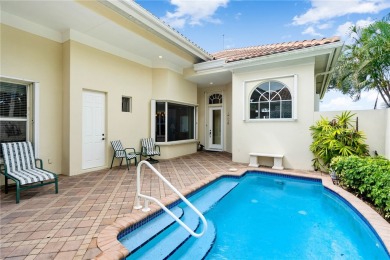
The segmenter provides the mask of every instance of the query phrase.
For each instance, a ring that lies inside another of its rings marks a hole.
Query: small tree
[[[343,53],[340,57],[331,81],[330,88],[335,88],[339,90],[344,94],[349,94],[355,101],[359,100],[361,92],[374,89],[378,91],[386,106],[390,108],[390,18],[390,13],[382,20],[374,23],[365,28],[361,28],[354,26],[351,30],[351,34],[357,36],[353,39],[353,43],[344,47]]]
[[[313,143],[309,146],[314,155],[313,164],[314,169],[327,171],[333,157],[340,156],[358,155],[359,156],[368,155],[368,147],[365,143],[365,137],[363,132],[357,130],[358,127],[354,128],[352,124],[352,117],[356,114],[351,114],[351,112],[343,112],[340,116],[336,116],[332,121],[322,117],[316,124],[310,127],[312,138],[313,136]]]

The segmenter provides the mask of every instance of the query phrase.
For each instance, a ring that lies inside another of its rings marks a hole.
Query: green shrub
[[[362,155],[368,155],[368,147],[365,143],[365,136],[363,132],[359,131],[352,124],[353,122],[352,117],[356,114],[352,114],[349,112],[343,112],[340,116],[336,116],[333,120],[330,121],[326,118],[321,117],[321,119],[314,125],[310,127],[312,138],[313,136],[313,142],[310,146],[310,150],[314,153],[313,166],[315,170],[320,170],[327,171],[332,158],[339,156]]]
[[[349,156],[347,157],[334,157],[330,165],[332,169],[334,169],[338,176],[340,181],[340,185],[353,191],[359,193],[362,197],[376,206],[386,219],[390,220],[390,161],[383,157],[367,157]]]

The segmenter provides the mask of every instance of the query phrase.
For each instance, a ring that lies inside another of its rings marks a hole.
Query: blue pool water
[[[180,235],[167,239],[174,232],[180,233],[182,229],[175,224],[170,224],[159,234],[146,240],[138,249],[128,247],[135,243],[128,237],[132,232],[119,239],[130,251],[134,251],[128,259],[183,259],[200,259],[204,257],[208,259],[300,259],[390,259],[389,255],[378,237],[366,222],[348,205],[340,198],[322,186],[321,182],[307,179],[286,177],[272,174],[252,173],[247,173],[243,178],[223,178],[190,197],[190,201],[199,204],[210,226],[204,238],[198,239],[186,236],[177,244],[175,240],[181,240]],[[183,210],[180,214],[185,223],[192,221],[190,213],[185,205],[180,204],[175,206],[175,210]],[[200,223],[194,226],[199,231],[202,227]],[[218,202],[214,203],[212,198],[218,198]],[[152,227],[148,230],[152,232],[157,228]],[[165,217],[165,213],[157,218]],[[221,191],[226,188],[226,194]],[[157,250],[161,243],[162,248]],[[139,232],[144,235],[145,231]]]

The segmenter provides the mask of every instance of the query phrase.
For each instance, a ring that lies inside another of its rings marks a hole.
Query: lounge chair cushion
[[[12,143],[3,143],[2,146],[3,151],[4,163],[7,168],[7,174],[13,177],[19,181],[21,185],[54,179],[57,177],[52,173],[36,167],[35,158],[31,142],[14,142]]]

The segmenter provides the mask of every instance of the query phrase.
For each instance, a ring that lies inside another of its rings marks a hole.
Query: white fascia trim
[[[194,67],[194,71],[198,72],[206,70],[216,69],[223,68],[226,64],[226,59],[219,59],[217,60],[213,60],[211,61],[194,64],[193,69]]]
[[[6,12],[2,11],[1,14],[1,23],[18,29],[24,31],[43,37],[52,40],[56,42],[62,43],[62,34],[56,31],[43,26],[32,22],[17,16],[10,14]]]
[[[140,64],[148,67],[152,67],[152,62],[148,59],[142,57],[113,46],[105,42],[89,36],[77,31],[71,29],[64,33],[63,34],[62,41],[64,42],[68,40],[72,40],[98,49],[129,60]]]
[[[140,6],[134,1],[124,0],[98,0],[99,2],[115,11],[119,14],[125,17],[130,20],[134,21],[142,27],[164,39],[185,50],[203,60],[211,60],[212,56],[198,46],[193,43],[182,35]]]

